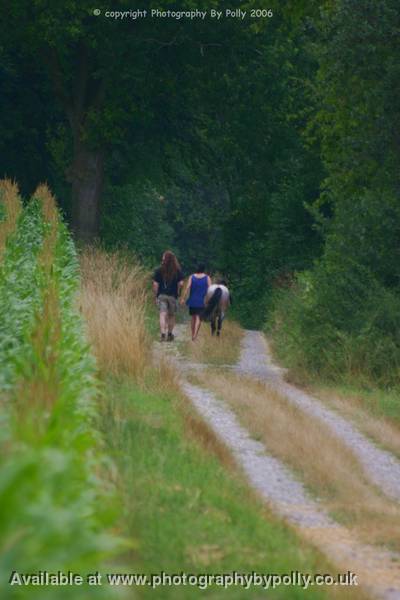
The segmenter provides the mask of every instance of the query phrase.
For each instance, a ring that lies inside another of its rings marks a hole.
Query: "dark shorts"
[[[203,312],[204,308],[205,307],[189,307],[189,314],[193,316],[194,315],[199,315]]]

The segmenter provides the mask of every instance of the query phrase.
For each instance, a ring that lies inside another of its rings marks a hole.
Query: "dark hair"
[[[177,275],[177,274],[181,269],[180,265],[175,255],[172,251],[168,250],[163,253],[161,268],[161,274],[163,278],[167,284],[171,283]]]
[[[205,272],[205,268],[206,268],[204,263],[201,262],[197,263],[197,264],[195,272],[197,273],[201,273]]]
[[[227,287],[227,283],[226,280],[222,279],[218,279],[217,284],[221,285],[225,285],[223,286]]]

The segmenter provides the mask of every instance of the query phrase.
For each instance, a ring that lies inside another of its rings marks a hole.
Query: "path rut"
[[[276,391],[305,412],[321,420],[349,447],[357,457],[364,469],[366,475],[390,498],[400,501],[400,461],[390,453],[377,447],[352,425],[342,417],[322,404],[319,400],[303,392],[283,379],[284,370],[276,366],[273,362],[268,344],[263,335],[257,331],[246,331],[242,344],[242,349],[240,359],[235,371],[253,377],[268,384],[268,386]]]
[[[281,461],[269,455],[263,444],[251,438],[250,434],[239,422],[232,410],[212,393],[187,381],[187,376],[200,366],[195,363],[189,363],[178,354],[171,344],[167,353],[180,372],[182,389],[199,413],[229,449],[251,485],[274,511],[295,527],[303,537],[312,543],[345,572],[349,570],[357,574],[360,582],[371,597],[387,600],[400,600],[400,555],[356,541],[347,529],[333,520],[320,503],[309,495],[302,483]],[[286,395],[286,385],[296,402],[301,401],[294,391],[298,392],[309,412],[316,402],[283,380],[283,370],[273,364],[268,347],[260,333],[246,331],[243,341],[240,359],[236,371],[266,382]],[[357,432],[338,416],[341,429],[355,440]],[[397,491],[396,485],[388,485],[389,479],[382,476],[387,488],[392,494]],[[334,424],[336,415],[318,405],[325,418],[325,409]],[[178,327],[178,337],[185,337],[185,329],[182,325]],[[165,344],[158,344],[157,353],[164,351]],[[379,454],[386,468],[389,463]],[[360,434],[363,443],[371,444]],[[368,451],[379,450],[373,447]]]

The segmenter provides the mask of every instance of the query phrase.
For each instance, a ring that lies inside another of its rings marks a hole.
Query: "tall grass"
[[[143,376],[147,367],[150,363],[150,342],[145,325],[147,278],[146,272],[137,262],[126,255],[118,252],[110,254],[96,247],[84,249],[80,259],[82,279],[80,302],[87,326],[87,334],[102,372],[117,375],[128,375],[137,379]]]
[[[203,323],[200,329],[199,334],[195,342],[189,340],[182,345],[183,352],[193,361],[217,366],[232,365],[236,363],[239,357],[240,349],[240,343],[243,336],[243,330],[235,321],[225,320],[223,326],[221,336],[211,336],[209,323]]]

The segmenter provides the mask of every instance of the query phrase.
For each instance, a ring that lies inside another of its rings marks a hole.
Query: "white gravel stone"
[[[266,383],[303,411],[319,419],[331,429],[356,455],[369,479],[374,483],[390,498],[400,501],[400,461],[390,453],[377,447],[351,424],[342,417],[322,404],[319,400],[305,393],[294,386],[284,381],[283,376],[285,370],[280,368],[273,363],[268,345],[263,335],[257,331],[246,331],[242,344],[242,350],[239,362],[236,368],[237,372],[249,375]]]
[[[184,360],[172,345],[158,344],[155,350],[156,355],[165,354],[173,361],[181,376],[181,387],[198,412],[228,448],[248,479],[251,485],[276,513],[299,529],[300,533],[339,566],[359,574],[360,582],[373,598],[388,600],[400,600],[400,556],[392,552],[355,541],[350,531],[333,520],[318,500],[309,495],[301,481],[279,460],[269,455],[263,444],[251,438],[250,434],[239,422],[233,411],[221,400],[207,390],[189,383],[186,378],[190,372],[195,372],[199,365]],[[347,422],[315,400],[284,381],[283,376],[284,370],[273,364],[267,344],[260,332],[247,331],[243,341],[241,356],[235,371],[265,382],[306,411],[327,423],[353,449],[357,446],[360,460],[369,476],[389,495],[398,499],[400,495],[400,480],[395,480],[400,472],[398,462],[388,453],[378,449]],[[184,326],[177,326],[180,337],[184,337]],[[370,461],[376,462],[371,469]],[[347,594],[344,587],[343,598]]]

